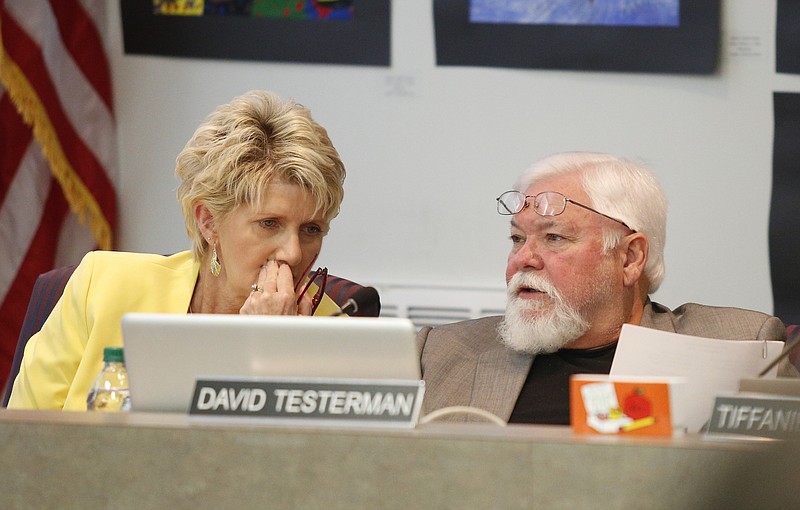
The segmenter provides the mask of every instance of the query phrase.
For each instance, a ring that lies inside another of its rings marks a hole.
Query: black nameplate
[[[800,436],[800,399],[791,397],[778,397],[774,395],[739,395],[735,396],[716,396],[711,419],[708,428],[708,435],[740,435],[770,438],[787,438]]]
[[[332,380],[264,378],[243,380],[239,379],[217,378],[197,380],[190,408],[190,415],[197,416],[246,417],[263,419],[337,423],[414,426],[419,415],[424,388],[424,381],[392,381]]]

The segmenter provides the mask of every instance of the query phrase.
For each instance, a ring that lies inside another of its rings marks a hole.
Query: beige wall
[[[767,235],[771,179],[772,91],[800,91],[800,77],[774,73],[775,0],[723,1],[720,72],[711,76],[648,75],[435,66],[431,1],[392,1],[392,64],[390,68],[180,59],[123,55],[118,2],[110,2],[110,49],[120,140],[120,248],[138,251],[170,252],[187,247],[179,209],[174,200],[173,160],[198,123],[213,107],[250,88],[267,88],[309,105],[328,130],[348,166],[347,194],[340,217],[335,221],[320,261],[334,273],[374,285],[398,283],[502,288],[508,235],[507,220],[495,215],[493,200],[531,162],[551,152],[577,149],[606,151],[644,161],[659,175],[670,200],[666,282],[655,298],[673,307],[687,300],[772,311]]]

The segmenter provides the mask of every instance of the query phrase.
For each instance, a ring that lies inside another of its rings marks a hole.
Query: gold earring
[[[216,277],[220,275],[221,269],[221,265],[217,253],[216,249],[216,245],[214,244],[212,251],[210,263],[210,271],[212,275]]]

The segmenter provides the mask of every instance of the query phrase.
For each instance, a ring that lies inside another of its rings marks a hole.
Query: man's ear
[[[193,210],[196,222],[202,235],[206,240],[215,237],[214,217],[208,209],[202,202],[195,205]]]
[[[643,277],[644,271],[648,256],[649,244],[646,237],[640,233],[635,233],[625,237],[622,246],[625,250],[625,257],[623,267],[623,282],[625,286],[633,286]]]

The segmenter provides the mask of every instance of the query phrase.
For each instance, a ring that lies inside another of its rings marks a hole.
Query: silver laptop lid
[[[420,368],[415,339],[416,329],[410,320],[400,318],[265,316],[208,314],[159,314],[129,313],[122,317],[122,329],[133,411],[187,412],[196,379],[212,377],[289,377],[406,380],[421,379]]]

